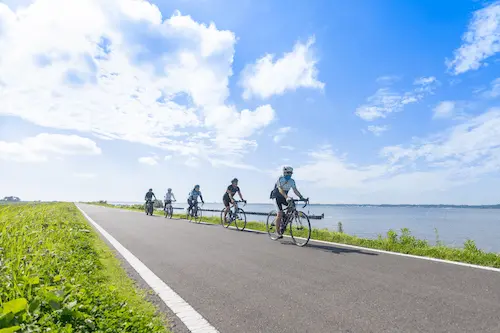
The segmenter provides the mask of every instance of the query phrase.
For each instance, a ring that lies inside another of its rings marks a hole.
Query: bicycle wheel
[[[309,242],[311,234],[311,227],[309,218],[304,212],[298,211],[296,215],[291,218],[290,227],[290,234],[295,244],[301,247],[306,245]]]
[[[172,219],[173,213],[173,208],[171,207],[167,209],[167,213],[166,214],[168,218]]]
[[[273,210],[268,215],[266,225],[266,229],[270,238],[273,240],[279,239],[276,233],[276,224],[277,212]]]
[[[194,215],[194,220],[196,223],[200,223],[202,220],[202,210],[198,207],[197,207]]]
[[[224,220],[224,216],[225,208],[221,210],[221,225],[226,228],[228,228],[231,222],[231,211],[228,212],[225,219]]]
[[[247,221],[246,216],[246,214],[243,209],[239,208],[238,208],[235,219],[234,220],[236,228],[240,231],[242,231],[245,229]]]

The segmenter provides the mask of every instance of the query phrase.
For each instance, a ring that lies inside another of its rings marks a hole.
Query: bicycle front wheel
[[[196,223],[200,223],[202,220],[202,210],[200,208],[196,208],[194,216],[194,220]]]
[[[273,210],[268,215],[266,225],[266,229],[270,238],[273,240],[279,239],[276,233],[276,226],[277,212]]]
[[[306,245],[309,242],[311,234],[311,227],[309,218],[304,212],[298,211],[292,218],[290,224],[290,234],[295,244],[301,247]]]
[[[246,214],[243,209],[239,208],[238,207],[237,214],[237,215],[235,219],[235,224],[236,228],[240,231],[242,231],[245,229],[247,221],[246,218]]]

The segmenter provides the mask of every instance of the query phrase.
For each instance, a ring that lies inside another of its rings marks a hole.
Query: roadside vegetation
[[[500,268],[500,254],[487,252],[478,249],[473,240],[467,240],[461,248],[452,247],[444,245],[439,239],[436,232],[436,245],[431,245],[428,241],[419,239],[412,235],[409,229],[403,228],[398,232],[394,230],[389,230],[386,235],[380,235],[375,239],[362,238],[344,233],[343,228],[340,222],[337,231],[313,228],[311,232],[311,239],[319,240],[364,247],[414,255],[479,265]],[[101,202],[101,203],[92,202],[92,204],[115,208],[118,208],[144,212],[144,205],[113,205]],[[266,231],[266,223],[247,221],[246,229],[262,231]],[[216,216],[210,217],[203,217],[202,221],[207,223],[220,224],[220,217]],[[185,214],[173,214],[177,218],[185,218]],[[163,216],[163,211],[156,210],[154,214]]]
[[[156,308],[146,300],[144,292],[137,288],[121,266],[119,261],[110,249],[100,238],[73,204],[66,203],[0,205],[0,333],[25,332],[142,332],[167,333],[165,318],[157,312]]]

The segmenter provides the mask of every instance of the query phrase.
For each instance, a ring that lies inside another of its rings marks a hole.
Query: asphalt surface
[[[80,208],[138,258],[207,320],[222,333],[327,332],[361,333],[366,332],[500,332],[500,273],[442,263],[327,245],[312,242],[306,247],[300,248],[292,244],[290,240],[271,241],[267,235],[250,232],[240,232],[215,225],[194,224],[183,220],[170,220],[141,213],[81,204]]]

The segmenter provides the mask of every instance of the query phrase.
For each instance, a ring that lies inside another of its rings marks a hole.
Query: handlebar
[[[247,201],[245,200],[232,200],[234,201],[234,205],[235,204],[243,202],[245,207],[247,203]]]
[[[291,199],[295,202],[305,202],[304,206],[301,208],[305,208],[309,203],[309,198],[305,198],[303,199]]]

